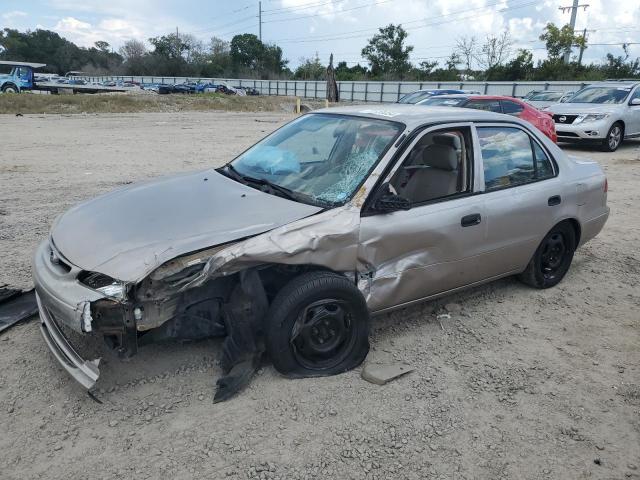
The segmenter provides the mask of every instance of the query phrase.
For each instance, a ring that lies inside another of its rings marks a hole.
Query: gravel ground
[[[146,347],[127,363],[108,355],[103,361],[97,395],[103,403],[94,402],[58,367],[41,338],[36,320],[17,326],[0,337],[0,475],[3,479],[212,478],[263,479],[385,478],[500,479],[609,479],[640,478],[640,285],[640,142],[629,142],[613,155],[571,148],[576,155],[595,158],[607,169],[612,215],[602,234],[579,251],[565,280],[556,288],[537,292],[510,278],[374,319],[370,359],[404,362],[416,371],[382,387],[362,381],[359,369],[335,377],[294,380],[282,378],[266,363],[247,389],[229,402],[212,405],[213,386],[221,371],[216,363],[220,340]],[[0,282],[27,288],[30,284],[30,256],[56,216],[74,203],[126,183],[159,175],[221,164],[285,121],[288,114],[207,113],[0,116]],[[438,321],[436,315],[447,310],[451,317]]]

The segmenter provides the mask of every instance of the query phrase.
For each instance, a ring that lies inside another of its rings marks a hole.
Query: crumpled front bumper
[[[87,361],[79,355],[65,335],[61,326],[66,327],[79,333],[84,333],[82,326],[82,316],[86,305],[105,296],[79,283],[77,277],[81,270],[68,262],[54,250],[54,256],[58,261],[52,261],[52,253],[53,247],[48,240],[41,243],[36,252],[33,261],[33,274],[37,300],[41,322],[41,332],[49,348],[64,369],[76,380],[87,389],[91,388],[95,383],[99,375],[98,360]]]
[[[82,358],[75,350],[55,321],[48,309],[44,307],[38,294],[36,295],[41,321],[40,330],[49,348],[62,367],[78,382],[87,389],[93,388],[100,374],[98,367],[100,359],[89,361]]]

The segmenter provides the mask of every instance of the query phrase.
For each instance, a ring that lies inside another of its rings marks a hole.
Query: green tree
[[[628,45],[624,44],[623,48],[626,56],[615,56],[609,52],[606,56],[606,62],[601,68],[605,78],[623,78],[640,77],[640,58],[628,61],[629,57]]]
[[[486,71],[486,80],[532,80],[534,71],[533,55],[531,51],[524,49],[519,49],[517,52],[516,57],[504,65],[497,66]]]
[[[81,48],[52,31],[39,29],[33,31],[19,32],[18,30],[6,28],[0,32],[0,58],[8,60],[44,63],[48,65],[48,70],[63,74],[71,70],[91,70],[96,73],[116,70],[122,62],[122,56],[108,51],[108,44],[104,49],[94,48]],[[97,44],[103,46],[102,41]]]
[[[230,46],[230,51],[231,59],[234,65],[254,70],[258,69],[264,52],[264,45],[255,34],[241,34],[233,37]]]
[[[94,44],[96,48],[102,52],[107,53],[108,53],[110,45],[108,42],[104,41],[96,41]]]
[[[187,74],[187,62],[185,58],[190,47],[181,37],[175,33],[151,38],[148,39],[154,49],[145,59],[145,71],[156,75],[171,76],[181,76]]]
[[[366,58],[370,65],[372,74],[379,77],[384,76],[400,79],[404,79],[408,72],[413,68],[409,60],[409,56],[414,47],[412,46],[405,46],[405,41],[408,35],[401,25],[388,24],[390,25],[379,29],[379,33],[373,36],[362,50],[362,56]]]
[[[292,75],[290,71],[287,67],[288,61],[283,58],[283,52],[281,48],[273,43],[264,45],[262,61],[260,71],[262,78],[268,78],[273,75],[278,76],[282,74]]]
[[[294,73],[294,78],[302,80],[324,80],[326,68],[320,61],[318,54],[313,58],[301,59],[301,64],[296,69]]]
[[[336,81],[347,81],[366,80],[368,72],[366,67],[357,64],[349,68],[346,61],[338,62],[335,71]]]
[[[557,60],[563,57],[564,53],[574,47],[581,47],[586,48],[586,40],[583,35],[576,35],[568,24],[560,28],[553,23],[547,23],[543,32],[538,38],[544,42],[549,60]]]

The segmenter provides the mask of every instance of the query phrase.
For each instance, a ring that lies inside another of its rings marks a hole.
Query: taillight
[[[608,181],[606,177],[605,176],[604,189],[604,193],[607,193],[608,191]]]

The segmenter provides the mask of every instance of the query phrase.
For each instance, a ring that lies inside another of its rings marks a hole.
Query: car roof
[[[432,92],[450,91],[452,92],[456,91],[458,92],[463,90],[457,89],[448,88],[446,89],[439,89],[435,88],[437,89],[423,89],[417,90],[406,94],[404,95],[414,94],[412,93]]]
[[[639,81],[628,81],[620,80],[622,81],[617,81],[609,80],[611,81],[595,82],[585,86],[585,88],[592,87],[627,87],[631,88],[637,85],[640,85]]]
[[[316,110],[312,114],[320,113],[346,115],[390,121],[402,122],[410,129],[429,123],[479,121],[503,121],[508,120],[514,123],[521,123],[518,119],[507,115],[487,111],[467,109],[454,109],[447,107],[392,103],[392,104],[361,105],[353,106],[333,107]]]
[[[506,100],[515,101],[518,103],[525,103],[520,99],[508,96],[494,95],[473,94],[469,93],[463,94],[457,94],[441,95],[436,98],[441,99],[460,99],[464,98],[473,99],[498,100]]]

